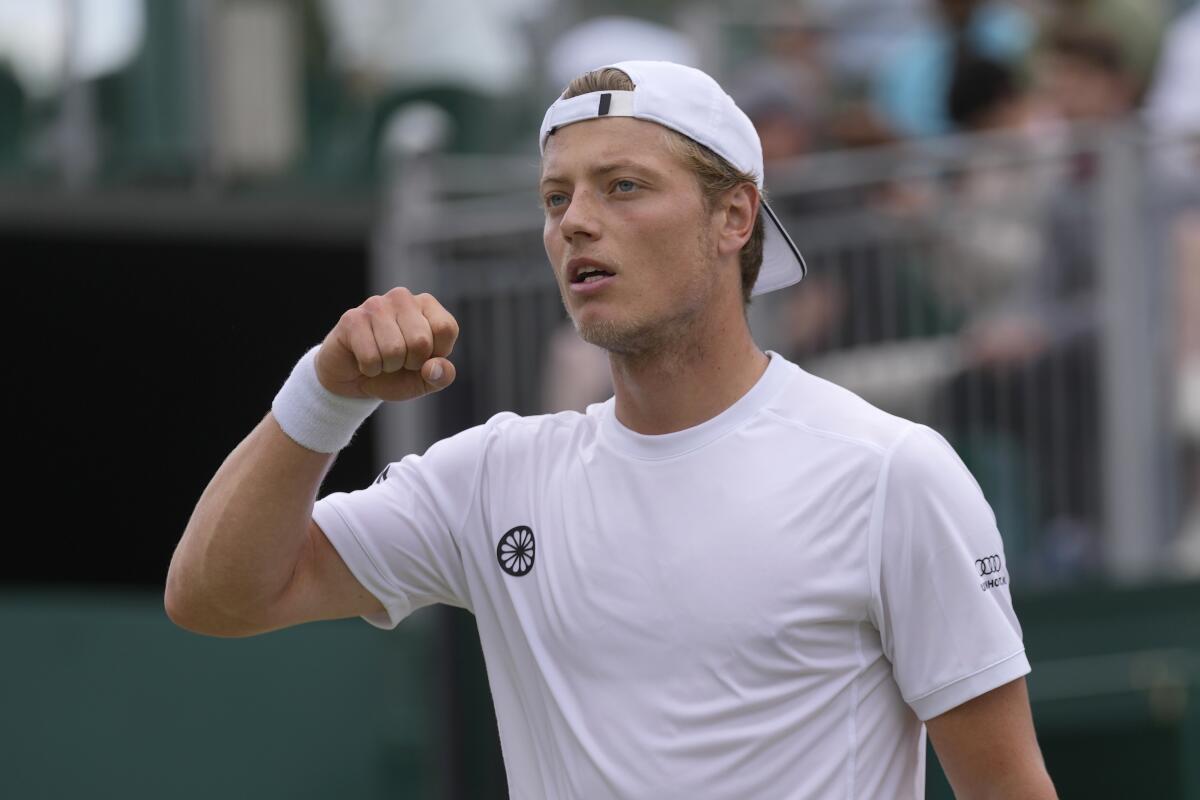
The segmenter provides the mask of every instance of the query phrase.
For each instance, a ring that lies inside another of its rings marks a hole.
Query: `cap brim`
[[[765,215],[764,224],[764,235],[763,261],[758,277],[752,290],[754,296],[792,285],[798,282],[805,276],[807,269],[805,262],[799,250],[768,203],[763,199],[760,207]]]

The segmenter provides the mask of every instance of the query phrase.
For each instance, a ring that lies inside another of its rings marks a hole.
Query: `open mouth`
[[[572,279],[572,283],[589,283],[601,280],[606,277],[610,277],[614,274],[598,268],[588,267],[583,269]]]

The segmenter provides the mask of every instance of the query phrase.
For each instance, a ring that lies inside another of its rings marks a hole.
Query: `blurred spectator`
[[[1095,240],[1091,196],[1096,176],[1095,155],[1085,152],[1076,157],[1051,206],[1046,231],[1049,240],[1041,266],[1024,286],[1018,302],[1021,312],[982,326],[972,332],[975,358],[982,363],[1014,362],[1037,355],[1053,341],[1063,342],[1092,335],[1095,328]],[[1056,113],[1068,122],[1100,122],[1120,120],[1133,111],[1132,81],[1113,39],[1085,27],[1064,27],[1050,33],[1046,52],[1039,62],[1040,80]]]
[[[1046,208],[1041,258],[995,312],[970,323],[963,334],[968,369],[949,389],[955,430],[962,435],[975,430],[1007,436],[1024,448],[1035,468],[1066,469],[1065,482],[1036,481],[1043,494],[1031,499],[1042,520],[1042,532],[1034,563],[1049,578],[1086,573],[1099,566],[1100,468],[1101,463],[1098,394],[1097,223],[1094,198],[1098,178],[1096,156],[1086,150],[1072,160],[1066,173],[1055,187]],[[1038,79],[1056,113],[1067,122],[1104,122],[1122,119],[1134,110],[1135,82],[1113,37],[1082,24],[1062,24],[1047,32],[1045,50],[1037,62]]]
[[[1180,14],[1167,33],[1152,86],[1148,93],[1144,119],[1155,136],[1153,151],[1159,166],[1158,178],[1176,212],[1168,222],[1172,241],[1173,282],[1171,295],[1175,301],[1177,390],[1175,404],[1177,425],[1184,447],[1182,491],[1182,528],[1173,559],[1178,571],[1187,575],[1200,575],[1200,89],[1196,86],[1200,70],[1200,4]]]
[[[936,0],[936,16],[927,27],[913,34],[900,44],[895,55],[885,63],[875,77],[873,92],[875,105],[885,120],[899,133],[906,136],[926,136],[944,134],[953,129],[944,104],[954,65],[962,52],[969,51],[991,60],[1008,64],[1018,64],[1024,59],[1034,41],[1034,23],[1032,18],[1014,3],[997,0]]]
[[[821,23],[806,13],[793,12],[764,20],[767,29],[758,51],[760,55],[740,67],[731,82],[730,93],[753,122],[762,141],[765,161],[801,156],[821,146],[831,98],[831,77],[825,61],[824,41],[825,31]]]
[[[1173,289],[1176,306],[1174,310],[1177,330],[1177,351],[1178,385],[1176,405],[1177,426],[1181,433],[1184,447],[1183,485],[1184,509],[1181,533],[1176,548],[1174,562],[1178,571],[1188,575],[1200,575],[1200,210],[1180,216],[1175,227],[1174,244],[1175,279]]]
[[[803,7],[807,13],[819,15],[827,27],[831,64],[838,73],[857,81],[868,79],[878,71],[894,54],[897,42],[905,40],[928,24],[928,0],[806,0]]]
[[[1194,181],[1200,177],[1200,54],[1200,5],[1195,5],[1176,20],[1168,32],[1153,84],[1148,94],[1145,116],[1148,124],[1155,133],[1172,140],[1157,148],[1165,175]]]
[[[557,37],[546,58],[547,77],[554,91],[561,92],[572,79],[590,70],[625,60],[664,60],[698,67],[702,66],[697,48],[680,32],[657,23],[632,17],[603,16],[588,19],[576,25]]]
[[[1029,105],[1016,69],[1004,62],[967,52],[956,61],[949,84],[946,101],[947,115],[956,128],[969,132],[975,132],[1018,129],[1024,126]]]
[[[1177,358],[1180,369],[1180,385],[1178,407],[1179,424],[1187,438],[1200,446],[1200,209],[1180,216],[1174,227],[1174,279],[1173,294],[1176,304],[1174,316],[1177,327]]]
[[[1057,148],[1058,133],[1027,87],[1016,66],[967,51],[957,59],[946,96],[947,117],[965,133],[985,134],[975,142],[935,217],[941,249],[936,278],[943,301],[956,308],[969,308],[972,315],[986,314],[1011,293],[1015,284],[1026,280],[1043,255],[1042,214],[1059,175],[1042,157]]]
[[[1115,37],[1104,30],[1081,23],[1066,23],[1048,30],[1037,68],[1037,74],[1048,101],[1065,120],[1072,122],[1090,122],[1112,120],[1122,117],[1133,110],[1137,95],[1137,82]]]
[[[1019,70],[1014,66],[964,49],[957,54],[943,101],[946,117],[966,133],[980,134],[954,162],[953,170],[943,178],[896,180],[874,195],[871,203],[889,218],[934,231],[939,247],[933,264],[927,266],[940,316],[958,319],[977,314],[1010,295],[1016,282],[1026,280],[1042,254],[1042,213],[1058,176],[1040,160],[1058,148],[1059,130],[1029,91]],[[921,331],[925,335],[945,333],[942,327]]]
[[[1127,67],[1132,88],[1137,96],[1141,95],[1152,75],[1159,52],[1163,31],[1167,21],[1167,0],[1053,0],[1052,13],[1044,25],[1048,30],[1065,25],[1083,26],[1099,32],[1111,38],[1123,62]]]

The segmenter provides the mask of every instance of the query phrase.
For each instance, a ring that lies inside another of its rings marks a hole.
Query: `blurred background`
[[[365,297],[397,285],[434,293],[460,320],[459,381],[444,395],[378,412],[336,463],[323,491],[363,488],[390,461],[506,409],[528,414],[588,405],[610,394],[605,356],[576,337],[565,316],[540,243],[536,132],[545,108],[576,73],[624,58],[668,58],[714,74],[754,120],[765,143],[768,192],[812,268],[801,285],[754,300],[750,314],[758,342],[891,411],[934,426],[952,442],[983,488],[998,518],[1033,671],[1029,683],[1042,748],[1063,798],[1200,798],[1200,6],[1177,0],[660,0],[0,0],[0,261],[9,280],[8,417],[19,430],[7,495],[14,511],[0,559],[0,798],[505,798],[505,778],[473,618],[454,609],[425,609],[386,635],[356,620],[318,624],[247,640],[213,640],[174,629],[161,610],[166,567],[196,499],[225,456],[261,418],[297,358]],[[929,797],[951,796],[931,754]]]

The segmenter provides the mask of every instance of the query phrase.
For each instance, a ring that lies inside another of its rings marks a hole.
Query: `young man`
[[[925,725],[960,797],[1053,798],[1036,743],[1022,676],[1029,670],[1010,602],[1000,537],[978,488],[948,446],[933,431],[896,418],[754,346],[743,311],[748,295],[796,282],[804,264],[763,201],[761,149],[752,125],[711,78],[694,69],[660,62],[626,62],[577,80],[547,113],[541,134],[545,246],[567,309],[583,337],[609,351],[616,397],[587,411],[526,418],[504,413],[390,466],[372,487],[313,501],[331,459],[380,400],[406,400],[450,385],[457,324],[434,298],[397,289],[353,309],[298,365],[266,418],[230,456],[203,495],[173,559],[165,596],[169,615],[183,627],[215,635],[249,635],[312,620],[357,616],[386,629],[420,606],[440,601],[470,609],[478,619],[513,798],[914,798],[922,796]]]

